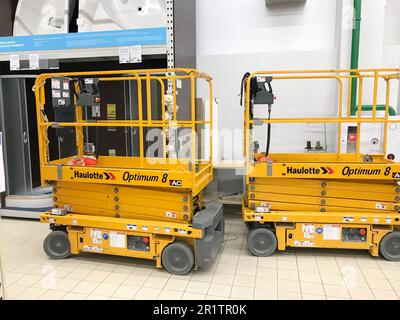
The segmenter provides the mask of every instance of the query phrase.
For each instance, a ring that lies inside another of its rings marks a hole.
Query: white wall
[[[215,95],[219,103],[219,129],[237,129],[241,135],[243,124],[243,109],[239,104],[240,81],[245,72],[258,70],[320,68],[336,68],[337,54],[335,45],[336,35],[336,0],[308,0],[305,5],[285,6],[266,8],[264,0],[238,0],[224,1],[201,0],[197,2],[197,67],[213,75]],[[336,88],[325,83],[318,86],[302,85],[294,81],[283,86],[273,83],[278,98],[274,110],[274,115],[283,115],[282,111],[291,104],[291,108],[286,108],[286,114],[301,113],[307,108],[311,112],[317,108],[321,110],[321,115],[334,109]],[[242,158],[241,137],[238,143],[227,143],[227,138],[221,152],[228,158],[232,155],[236,158]],[[283,146],[286,142],[287,130],[281,130],[275,126],[273,131],[275,146]],[[300,150],[304,150],[306,135],[300,128],[300,135],[293,135],[292,145]],[[325,109],[325,105],[330,105],[331,109]],[[316,94],[322,91],[327,95]]]
[[[197,4],[197,58],[198,68],[213,75],[215,95],[219,103],[218,107],[220,135],[231,135],[231,129],[241,138],[233,143],[226,138],[220,148],[220,153],[226,158],[242,158],[241,134],[243,126],[243,109],[239,104],[240,81],[245,72],[259,70],[294,69],[324,69],[349,68],[350,62],[351,39],[353,12],[353,0],[309,0],[303,5],[288,5],[277,7],[266,7],[264,0],[237,0],[225,1],[199,0]],[[360,49],[360,67],[398,67],[400,63],[400,38],[399,34],[400,0],[362,0],[362,31]],[[282,83],[273,80],[274,91],[278,97],[273,108],[273,116],[303,115],[307,112],[313,115],[333,115],[336,110],[337,96],[337,86],[328,82],[310,82],[286,81]],[[285,127],[274,125],[272,152],[300,152],[304,150],[305,140],[324,140],[324,131],[322,126],[298,126],[288,131]],[[328,148],[332,152],[336,138],[331,127],[328,139]],[[391,103],[397,105],[397,89],[392,92]],[[265,135],[265,130],[258,132],[259,137]],[[223,129],[229,129],[228,134]]]

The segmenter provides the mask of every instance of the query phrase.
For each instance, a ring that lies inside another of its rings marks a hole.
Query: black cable
[[[267,136],[266,151],[265,156],[268,157],[269,153],[270,146],[271,132],[271,124],[270,122],[268,123]],[[268,108],[268,115],[269,113],[268,120],[272,119],[271,118],[271,105],[269,105]]]

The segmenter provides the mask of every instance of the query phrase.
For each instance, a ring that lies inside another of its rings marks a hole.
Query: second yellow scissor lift
[[[258,256],[268,256],[277,250],[284,250],[289,247],[362,249],[367,250],[374,256],[381,255],[389,260],[400,262],[400,162],[387,152],[388,130],[389,125],[399,125],[400,119],[389,115],[390,89],[391,84],[400,77],[400,69],[368,69],[366,70],[314,70],[292,71],[261,71],[246,75],[242,83],[245,95],[244,149],[246,160],[246,190],[243,200],[243,219],[249,229],[248,246],[251,253]],[[338,82],[339,100],[337,116],[329,117],[296,117],[276,118],[270,116],[275,99],[272,84],[280,80],[332,79]],[[260,152],[252,139],[256,127],[264,124],[268,126],[268,140],[271,135],[271,128],[275,124],[285,124],[289,132],[292,125],[301,123],[318,123],[335,124],[337,128],[337,153],[269,153],[269,141],[265,152]],[[362,124],[381,124],[383,134],[381,151],[375,154],[361,153]],[[355,124],[357,131],[351,135],[356,144],[354,152],[348,153],[343,152],[341,147],[343,130],[346,124]],[[363,112],[363,83],[368,80],[373,81],[373,105],[369,113]],[[352,115],[350,108],[351,86],[353,79],[357,79],[359,85],[357,93],[358,103],[356,114]],[[385,85],[384,110],[378,110],[378,87],[383,81]],[[264,105],[269,111],[269,117],[254,117],[254,105]],[[347,88],[348,92],[348,108],[344,107],[344,92]]]

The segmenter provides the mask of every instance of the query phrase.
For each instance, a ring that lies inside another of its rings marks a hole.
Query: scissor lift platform
[[[360,102],[355,116],[350,113],[350,104],[346,115],[344,114],[342,93],[344,81],[349,81],[350,97],[352,79],[358,79],[362,93],[362,79],[369,77],[375,79],[374,91],[376,96],[378,79],[383,78],[390,87],[390,81],[399,77],[399,69],[381,70],[322,70],[273,72],[263,71],[254,73],[246,79],[245,137],[246,175],[246,192],[243,198],[243,219],[249,229],[248,244],[250,252],[259,256],[270,256],[276,249],[283,250],[290,247],[366,249],[374,256],[381,254],[389,260],[400,260],[400,184],[400,164],[386,155],[387,137],[385,133],[382,154],[361,154],[360,149],[360,126],[364,123],[382,123],[383,132],[387,132],[388,124],[400,122],[388,116],[389,102],[387,98],[383,117],[377,117],[376,98],[371,116],[362,116]],[[268,118],[254,119],[252,109],[257,98],[251,96],[250,79],[269,79],[335,79],[339,82],[339,117],[325,118]],[[338,153],[309,153],[265,154],[253,149],[250,138],[255,127],[262,124],[284,123],[288,125],[295,123],[334,123],[338,125]],[[357,123],[357,145],[354,153],[341,153],[340,137],[342,123]]]
[[[52,231],[44,242],[44,250],[51,258],[60,259],[82,252],[89,252],[134,257],[155,260],[157,267],[165,267],[170,273],[185,274],[194,268],[205,267],[213,261],[222,245],[224,229],[223,211],[220,202],[204,202],[204,189],[213,180],[212,151],[206,158],[199,155],[200,144],[206,144],[205,140],[198,141],[196,137],[198,126],[208,126],[211,133],[212,116],[207,119],[196,119],[196,80],[203,80],[209,85],[210,101],[212,96],[211,77],[192,69],[158,69],[52,74],[43,74],[38,77],[35,86],[36,93],[42,185],[49,184],[53,186],[54,209],[41,215],[41,222],[50,224]],[[128,81],[137,85],[137,118],[126,120],[113,119],[109,120],[89,119],[88,114],[96,114],[94,107],[99,106],[102,101],[98,83],[111,81]],[[94,138],[87,133],[89,129],[99,130],[112,127],[138,131],[138,155],[121,156],[99,154],[95,151],[88,158],[88,146],[95,145],[100,141],[89,141]],[[50,129],[61,135],[72,135],[76,141],[76,154],[51,160],[49,155]],[[145,131],[154,128],[161,130],[159,157],[151,156],[146,148]],[[179,106],[191,116],[182,121],[179,116],[177,102],[177,81],[189,83],[188,104]],[[189,154],[181,158],[175,138],[179,129],[186,129],[186,140],[189,135]],[[46,101],[46,85],[51,84],[52,102],[55,116],[46,113],[52,105]],[[158,83],[160,97],[153,97],[152,83]],[[151,115],[155,105],[159,108],[158,117]],[[207,146],[212,147],[211,135]],[[213,115],[211,102],[209,114]],[[170,88],[167,96],[167,84]]]

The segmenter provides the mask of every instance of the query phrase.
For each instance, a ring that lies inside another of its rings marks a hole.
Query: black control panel
[[[342,241],[345,242],[366,242],[367,240],[367,229],[365,228],[342,228]]]
[[[149,237],[135,236],[129,235],[127,236],[128,246],[128,250],[143,251],[150,251],[150,241]]]

